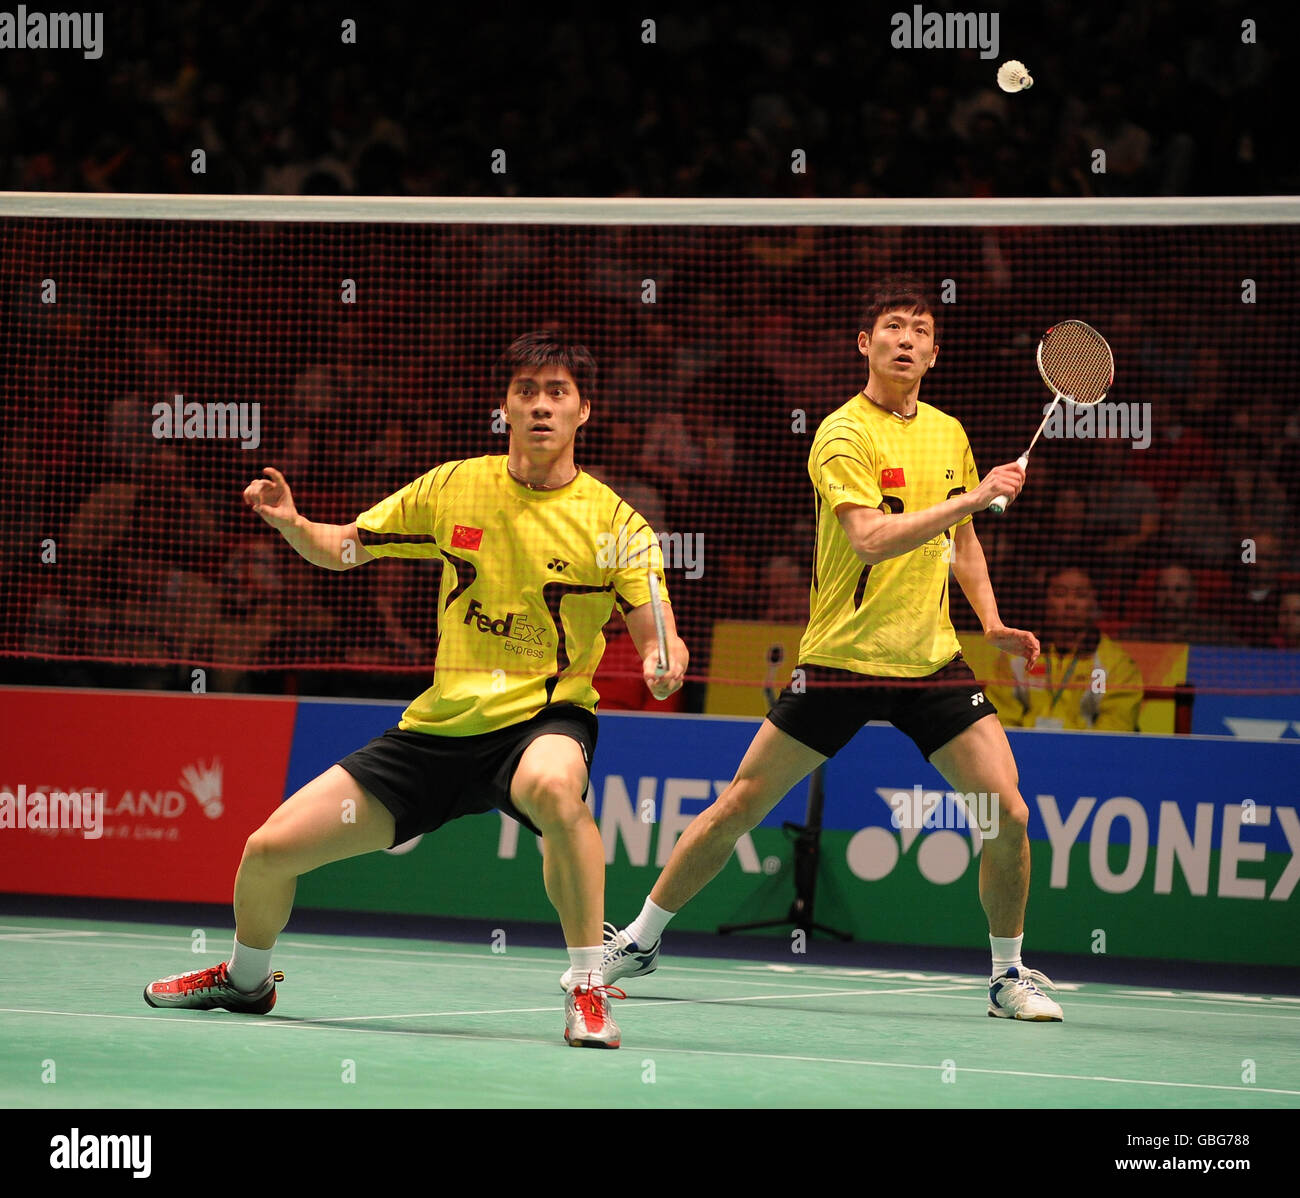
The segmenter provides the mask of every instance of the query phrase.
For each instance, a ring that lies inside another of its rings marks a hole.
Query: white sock
[[[658,941],[667,925],[676,913],[665,910],[657,906],[651,899],[647,898],[640,914],[625,930],[638,948],[647,949]]]
[[[1010,967],[1022,968],[1021,953],[1023,934],[1015,937],[989,937],[992,950],[993,965],[991,976],[995,978],[1004,975]]]
[[[596,986],[603,984],[603,944],[589,947],[569,947],[568,950],[573,977],[576,984]]]
[[[271,963],[272,949],[256,949],[242,944],[236,937],[233,950],[228,965],[228,974],[231,984],[240,991],[251,994],[261,990],[271,975]]]

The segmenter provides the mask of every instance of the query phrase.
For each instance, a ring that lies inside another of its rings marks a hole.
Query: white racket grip
[[[987,510],[995,514],[1003,514],[1007,505],[1007,498],[999,496],[990,503]],[[1023,470],[1027,468],[1027,463],[1028,459],[1027,454],[1022,454],[1017,460],[1017,464]]]
[[[664,623],[658,576],[651,569],[648,577],[652,610],[657,638],[656,677],[661,677],[667,672],[668,664],[665,621]]]

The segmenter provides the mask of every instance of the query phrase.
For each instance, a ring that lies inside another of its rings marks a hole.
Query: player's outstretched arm
[[[1033,632],[1006,627],[1000,618],[984,554],[973,524],[967,523],[956,528],[953,550],[952,572],[980,621],[987,641],[1005,652],[1024,658],[1031,669],[1038,657],[1041,647]]]
[[[664,603],[662,607],[668,651],[668,668],[664,675],[656,677],[658,639],[651,604],[644,604],[625,613],[626,625],[643,663],[643,678],[656,700],[665,700],[682,686],[689,661],[689,655],[686,645],[677,634],[671,605]]]
[[[905,554],[922,545],[966,516],[985,509],[998,496],[1014,499],[1024,483],[1024,470],[1014,463],[993,468],[974,491],[953,496],[942,502],[916,512],[886,512],[867,506],[843,504],[836,509],[836,515],[845,531],[855,555],[866,564],[874,564]]]
[[[278,470],[268,467],[262,473],[268,477],[252,481],[243,493],[244,501],[267,523],[278,530],[299,555],[314,565],[337,571],[347,570],[374,557],[361,544],[355,522],[346,526],[327,525],[309,521],[298,513],[287,482]]]

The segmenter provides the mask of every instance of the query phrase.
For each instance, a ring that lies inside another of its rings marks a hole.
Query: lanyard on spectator
[[[1049,650],[1046,662],[1047,684],[1050,699],[1049,712],[1052,711],[1068,685],[1080,656],[1077,648],[1071,660],[1060,687],[1052,693],[1052,655]]]

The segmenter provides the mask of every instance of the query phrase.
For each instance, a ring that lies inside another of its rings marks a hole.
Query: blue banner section
[[[300,699],[284,795],[285,799],[339,760],[398,723],[406,704],[380,701],[367,703],[325,700]]]
[[[1197,692],[1192,711],[1192,732],[1257,740],[1287,740],[1300,745],[1300,696],[1260,693],[1241,695],[1210,694]],[[1300,674],[1300,653],[1266,649],[1230,649],[1192,645],[1189,650],[1188,680],[1191,684],[1226,685],[1259,692],[1291,685]]]
[[[1295,776],[1300,767],[1300,743],[1249,744],[1218,738],[1011,729],[1007,733],[1020,775],[1020,789],[1030,810],[1029,839],[1049,840],[1048,817],[1058,826],[1082,819],[1073,840],[1090,839],[1093,820],[1105,810],[1111,820],[1107,842],[1129,844],[1132,828],[1126,802],[1106,807],[1113,800],[1129,800],[1141,808],[1151,829],[1174,827],[1174,810],[1189,833],[1208,818],[1210,847],[1221,847],[1224,807],[1241,808],[1241,841],[1265,846],[1268,851],[1286,851],[1289,842],[1275,808],[1282,805],[1294,813],[1296,803]],[[947,793],[950,789],[937,770],[924,762],[908,738],[891,727],[868,725],[826,768],[825,826],[846,829],[891,825],[893,811],[888,797],[900,793]],[[951,800],[935,815],[941,826],[951,826]]]
[[[1300,767],[1300,741],[1264,743],[1182,736],[1015,730],[1008,732],[1030,814],[1031,840],[1091,841],[1096,820],[1103,821],[1106,844],[1129,844],[1139,824],[1138,840],[1194,841],[1199,848],[1220,849],[1227,825],[1236,844],[1251,850],[1300,853],[1294,780]],[[737,717],[664,716],[611,713],[603,715],[592,776],[592,801],[601,824],[617,825],[625,841],[639,833],[648,852],[650,832],[675,838],[696,814],[709,805],[732,777],[762,721]],[[824,827],[835,830],[899,827],[896,795],[913,799],[906,811],[928,813],[919,831],[960,826],[947,784],[904,735],[888,725],[871,724],[825,767]],[[403,705],[302,700],[289,767],[286,796],[355,748],[397,723]],[[767,828],[804,820],[809,785],[805,781],[791,791],[761,823]]]

